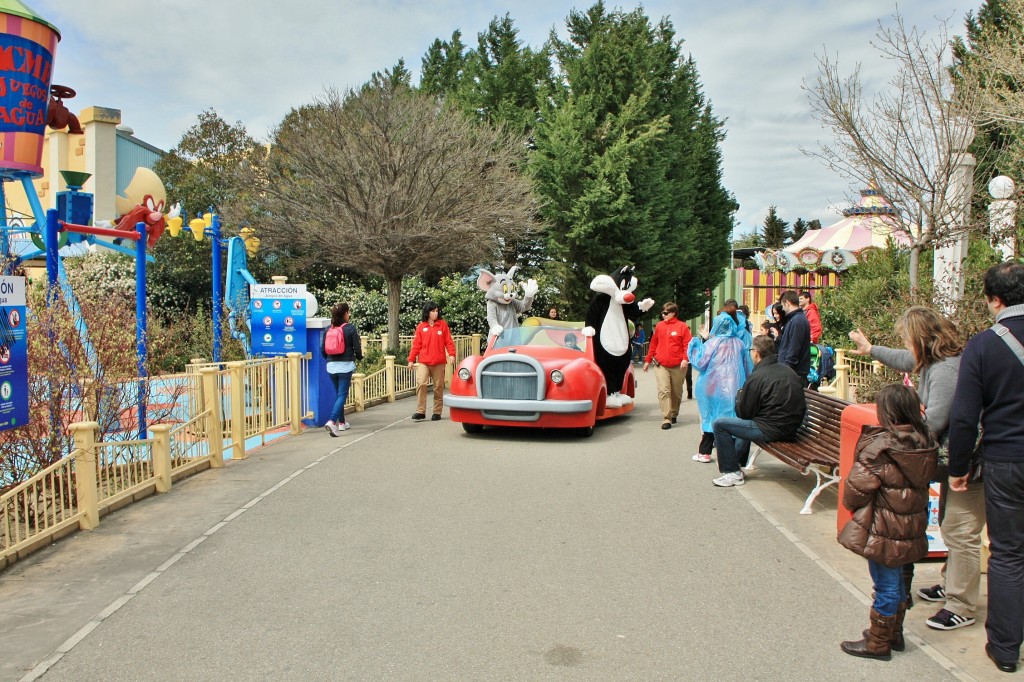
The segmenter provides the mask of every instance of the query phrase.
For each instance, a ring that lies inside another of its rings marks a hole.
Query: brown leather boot
[[[883,616],[873,609],[870,613],[870,627],[864,640],[856,641],[845,641],[841,643],[841,649],[846,653],[854,656],[887,660],[891,660],[891,652],[890,641],[897,616]]]
[[[900,602],[893,627],[892,634],[889,641],[890,647],[893,651],[901,652],[905,650],[905,641],[903,631],[903,624],[908,605],[908,602]],[[863,637],[867,639],[870,630],[865,629],[862,633]]]

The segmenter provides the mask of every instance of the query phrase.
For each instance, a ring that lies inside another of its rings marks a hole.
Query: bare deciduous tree
[[[1004,152],[1010,156],[1000,165],[1018,169],[1024,167],[1024,0],[1004,0],[1001,6],[1003,20],[997,25],[986,25],[969,58],[959,69],[962,83],[959,91],[976,92],[982,103],[976,121],[979,128],[992,126],[997,127],[1012,140]]]
[[[964,154],[974,137],[973,122],[981,104],[975,93],[954,94],[947,22],[941,22],[932,37],[914,27],[908,27],[898,13],[891,27],[880,23],[873,46],[895,69],[887,87],[870,97],[866,93],[859,64],[849,76],[840,75],[837,58],[819,56],[819,76],[814,84],[806,87],[814,116],[833,134],[834,142],[821,144],[818,150],[803,151],[863,187],[875,187],[892,202],[896,226],[911,242],[911,287],[918,286],[920,252],[959,239],[972,227],[969,217],[970,198],[962,195]]]
[[[271,239],[294,244],[325,262],[384,277],[388,285],[390,347],[398,347],[399,306],[403,276],[438,269],[459,269],[496,255],[502,239],[522,237],[534,229],[529,183],[516,170],[526,143],[508,133],[472,123],[465,116],[404,85],[377,78],[369,86],[342,94],[330,89],[311,105],[291,112],[276,131],[269,162],[267,200],[272,220],[267,232]]]

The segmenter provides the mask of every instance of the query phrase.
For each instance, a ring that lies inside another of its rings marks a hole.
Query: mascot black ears
[[[596,292],[591,301],[586,316],[586,327],[583,331],[584,335],[593,337],[595,360],[605,376],[607,388],[607,407],[620,407],[633,399],[621,392],[631,357],[630,334],[627,320],[637,323],[641,315],[654,305],[653,299],[648,298],[638,303],[634,294],[637,284],[633,266],[625,266],[611,275],[599,275],[592,280],[590,288]]]

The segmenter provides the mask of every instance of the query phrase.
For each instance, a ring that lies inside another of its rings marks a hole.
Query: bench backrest
[[[841,416],[844,409],[852,403],[807,389],[805,395],[807,406],[807,411],[803,422],[797,434],[796,440],[800,442],[812,441],[818,448],[834,453],[837,461],[840,447],[841,431]]]

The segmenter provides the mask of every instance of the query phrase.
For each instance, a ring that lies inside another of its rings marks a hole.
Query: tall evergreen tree
[[[790,234],[793,243],[801,239],[808,229],[808,224],[802,218],[798,217],[792,225]]]
[[[763,229],[761,234],[762,246],[773,249],[782,249],[788,242],[790,235],[788,228],[789,224],[778,216],[776,206],[772,204],[769,208],[765,218]]]
[[[536,190],[541,196],[552,270],[570,306],[581,307],[590,298],[589,283],[594,276],[628,264],[637,264],[643,296],[683,301],[685,312],[696,312],[698,293],[720,281],[727,260],[735,201],[721,186],[721,125],[702,95],[694,61],[682,57],[672,24],[665,18],[654,26],[641,10],[608,12],[600,1],[585,12],[572,12],[567,19],[568,39],[550,38],[560,76],[541,97],[541,118],[535,133],[536,151],[529,160]]]
[[[962,77],[968,72],[983,73],[992,70],[988,53],[991,43],[998,42],[1018,46],[1024,42],[1024,26],[1021,22],[1019,3],[1006,0],[985,0],[976,13],[968,12],[965,22],[966,37],[956,36],[952,42],[955,63],[952,70],[959,86],[964,84]],[[982,122],[977,131],[971,150],[979,162],[974,175],[979,183],[984,184],[997,175],[1006,174],[1019,181],[1024,175],[1024,154],[1020,153],[1024,146],[1024,137],[1019,121],[1009,122],[996,119]],[[1019,91],[1022,86],[1019,80],[1008,74],[999,83],[992,83],[991,79],[1000,77],[993,74],[976,78],[971,85],[985,88],[991,85]],[[975,210],[984,210],[986,201],[983,196]],[[986,153],[990,148],[996,150],[996,154]],[[1020,56],[1019,47],[1015,53]]]
[[[420,89],[431,95],[443,96],[456,91],[462,82],[466,61],[465,46],[461,39],[461,32],[457,30],[452,33],[450,41],[435,40],[428,49],[427,54],[422,58],[421,71]]]

